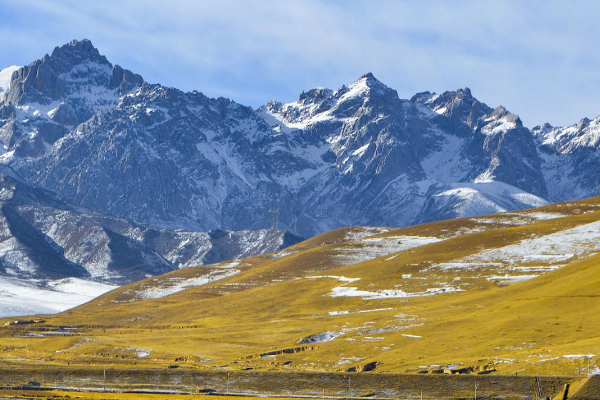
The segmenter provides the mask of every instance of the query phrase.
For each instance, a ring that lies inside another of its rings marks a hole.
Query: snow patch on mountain
[[[432,198],[424,217],[424,221],[453,217],[479,216],[510,211],[543,206],[549,204],[547,200],[502,182],[494,181],[463,183],[448,184],[446,189],[435,194]]]
[[[13,72],[16,71],[23,67],[14,65],[3,69],[0,72],[0,100],[2,100],[4,96],[5,92],[6,92],[10,89],[10,85]]]

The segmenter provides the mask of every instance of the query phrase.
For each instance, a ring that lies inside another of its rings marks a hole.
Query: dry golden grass
[[[439,222],[400,229],[345,228],[323,234],[285,250],[285,254],[260,256],[240,261],[239,274],[157,299],[139,300],[139,293],[174,281],[199,277],[218,270],[219,265],[184,269],[122,287],[76,309],[46,318],[45,324],[0,329],[0,363],[19,365],[111,365],[123,368],[163,368],[174,363],[183,368],[210,369],[221,367],[231,369],[340,371],[378,361],[377,371],[415,373],[436,365],[486,366],[504,374],[575,375],[588,371],[588,358],[563,356],[589,354],[590,369],[595,367],[600,351],[600,320],[594,317],[600,313],[600,256],[590,250],[562,263],[567,265],[528,281],[508,285],[488,277],[497,270],[506,271],[506,260],[494,260],[473,270],[441,269],[437,266],[535,237],[541,237],[600,220],[600,200],[596,198],[571,203],[548,206],[535,211],[562,214],[561,218],[538,220],[528,217],[530,211]],[[366,300],[361,297],[330,297],[331,290],[346,283],[333,278],[309,279],[308,275],[361,278],[346,285],[366,291],[399,290],[411,293],[453,285],[466,291],[432,296]],[[435,237],[441,241],[397,252],[387,249],[385,255],[345,266],[344,254],[367,254],[377,240],[402,241],[405,236]],[[298,344],[301,339],[323,332],[334,332],[340,336],[326,343]],[[56,331],[61,325],[78,327],[71,336],[45,335],[44,330]],[[305,346],[303,351],[264,356],[260,354]],[[520,260],[509,264],[513,267],[548,267]],[[141,352],[149,352],[148,357],[140,357]],[[30,331],[43,337],[30,337]]]

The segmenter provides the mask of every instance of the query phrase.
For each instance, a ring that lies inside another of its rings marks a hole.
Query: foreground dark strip
[[[564,391],[565,385],[574,383],[578,378],[571,377],[496,376],[454,375],[413,375],[382,373],[351,373],[266,371],[230,371],[171,369],[118,369],[95,367],[15,366],[0,366],[0,384],[8,388],[34,388],[89,391],[102,391],[140,393],[182,394],[199,393],[215,395],[230,395],[286,397],[319,397],[388,399],[392,398],[419,399],[422,395],[424,399],[460,399],[473,398],[476,390],[478,399],[512,398],[517,399],[554,397]]]

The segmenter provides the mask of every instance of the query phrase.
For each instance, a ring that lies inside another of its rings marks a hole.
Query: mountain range
[[[544,124],[528,130],[518,116],[501,107],[492,108],[475,98],[468,88],[437,94],[423,91],[406,100],[369,73],[336,90],[317,88],[304,92],[293,103],[270,102],[256,110],[224,98],[212,99],[196,91],[188,92],[147,82],[140,76],[108,61],[88,40],[74,40],[24,67],[12,66],[0,71],[0,122],[3,243],[0,258],[0,272],[6,275],[45,279],[76,277],[118,285],[179,267],[218,261],[276,250],[299,240],[334,228],[346,226],[407,226],[423,222],[521,209],[592,196],[598,191],[600,116],[565,128]],[[278,230],[266,230],[273,224],[269,210],[278,210]]]
[[[280,209],[280,227],[306,237],[337,227],[355,225],[382,225],[405,226],[420,222],[529,207],[596,194],[597,178],[594,173],[598,146],[598,120],[584,120],[568,128],[555,128],[546,124],[529,130],[518,117],[501,106],[494,109],[474,98],[468,88],[441,94],[425,92],[404,100],[370,73],[336,90],[318,88],[303,92],[295,103],[272,102],[256,110],[223,98],[211,99],[196,91],[187,92],[146,82],[139,75],[112,64],[87,40],[73,41],[25,67],[4,69],[5,82],[0,117],[0,138],[5,146],[2,159],[30,182],[80,205],[162,228],[206,231],[213,229],[245,230],[269,227],[269,208]]]

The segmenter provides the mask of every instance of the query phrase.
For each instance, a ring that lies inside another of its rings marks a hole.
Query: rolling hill
[[[600,197],[552,205],[530,210],[424,224],[402,229],[373,227],[336,229],[278,252],[237,261],[182,269],[118,288],[78,308],[54,316],[42,317],[45,322],[9,325],[0,331],[0,362],[5,365],[111,365],[118,368],[163,368],[174,363],[181,368],[201,369],[309,371],[365,371],[433,374],[447,368],[458,372],[573,376],[598,373],[600,343],[597,299],[600,294]]]

